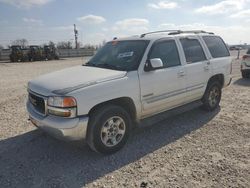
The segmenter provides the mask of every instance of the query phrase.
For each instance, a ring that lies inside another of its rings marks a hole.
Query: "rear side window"
[[[176,44],[174,40],[169,40],[165,41],[160,41],[155,43],[152,48],[151,52],[149,56],[149,59],[158,58],[160,58],[162,61],[165,68],[170,67],[181,65],[177,48]]]
[[[202,61],[206,60],[206,58],[204,52],[200,43],[197,39],[193,39],[183,38],[184,39],[180,39],[181,44],[182,44],[186,59],[187,63],[193,63]]]
[[[226,45],[223,40],[219,37],[215,36],[203,36],[203,40],[204,40],[213,58],[225,57],[230,56],[230,54],[227,47],[226,46]]]

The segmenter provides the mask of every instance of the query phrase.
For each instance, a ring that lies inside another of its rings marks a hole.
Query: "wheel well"
[[[208,83],[210,83],[214,81],[218,81],[221,85],[222,88],[224,85],[224,75],[222,74],[218,74],[213,76],[209,79]]]
[[[123,108],[128,112],[131,117],[132,121],[135,121],[136,119],[136,108],[132,99],[128,97],[122,97],[120,98],[114,99],[98,104],[91,109],[88,114],[89,115],[93,113],[93,111],[94,111],[99,108],[105,105],[109,104],[113,104],[119,106]]]

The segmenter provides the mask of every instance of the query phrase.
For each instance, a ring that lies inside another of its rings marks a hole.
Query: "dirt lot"
[[[78,58],[58,61],[26,63],[0,63],[0,187],[93,187],[204,187],[250,187],[250,99],[250,80],[241,80],[239,69],[239,62],[234,62],[233,81],[230,87],[224,89],[221,105],[217,111],[210,113],[206,113],[196,106],[188,107],[180,111],[176,110],[163,114],[150,123],[146,122],[136,129],[130,138],[128,143],[122,151],[110,156],[102,156],[91,151],[87,146],[77,147],[71,143],[65,143],[52,138],[33,127],[27,120],[27,114],[25,108],[27,81],[41,74],[83,63],[84,59]]]

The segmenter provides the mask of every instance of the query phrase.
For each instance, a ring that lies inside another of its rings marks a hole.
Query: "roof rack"
[[[150,32],[142,34],[141,35],[140,37],[142,38],[146,36],[146,35],[160,33],[168,33],[168,35],[173,35],[185,33],[192,33],[197,34],[201,33],[214,34],[213,32],[208,32],[201,30],[189,30],[185,31],[179,30],[164,30],[160,31]]]
[[[160,33],[167,33],[176,32],[180,32],[180,30],[161,30],[163,31],[158,31],[150,32],[142,34],[141,35],[140,37],[142,38],[146,36],[146,35]]]
[[[214,34],[213,32],[207,32],[203,30],[188,30],[184,31],[180,30],[176,32],[172,32],[168,34],[170,35],[174,35],[176,34],[189,33],[200,34],[201,33]]]

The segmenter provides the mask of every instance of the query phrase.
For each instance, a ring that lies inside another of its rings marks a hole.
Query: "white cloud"
[[[33,24],[37,24],[42,25],[43,21],[38,19],[28,18],[24,17],[23,20],[24,22]]]
[[[236,13],[230,16],[230,17],[235,18],[249,18],[250,16],[250,9],[246,9],[248,10],[243,10]]]
[[[176,2],[166,1],[161,1],[157,3],[150,3],[149,2],[148,7],[155,9],[174,9],[178,7],[178,4]]]
[[[86,16],[85,16],[77,18],[77,20],[83,23],[88,24],[100,24],[106,21],[107,20],[103,17],[94,15],[88,15]]]
[[[131,19],[126,19],[118,21],[117,21],[112,29],[114,31],[128,32],[132,33],[134,32],[138,33],[143,32],[148,30],[149,22],[147,19],[137,18],[129,18]]]
[[[35,6],[41,6],[46,4],[52,1],[53,0],[0,0],[0,2],[8,4],[15,6],[19,8],[29,8]]]
[[[236,11],[241,10],[243,9],[246,4],[249,0],[225,0],[218,3],[211,5],[204,6],[195,10],[196,13],[202,13],[214,15],[218,14],[222,14]]]
[[[224,39],[226,43],[233,44],[237,44],[241,41],[243,42],[250,43],[250,35],[248,34],[250,30],[250,26],[237,25],[231,26],[220,26],[210,25],[206,25],[202,23],[197,23],[181,25],[176,25],[172,23],[162,23],[164,24],[160,24],[157,29],[166,30],[164,29],[172,30],[170,29],[185,30],[204,30],[208,32],[212,32],[220,36]]]

